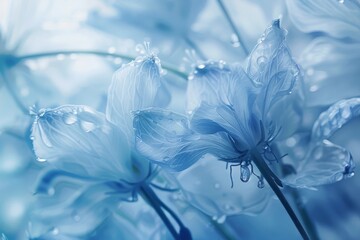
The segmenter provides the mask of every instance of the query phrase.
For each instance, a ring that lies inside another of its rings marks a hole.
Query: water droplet
[[[221,215],[223,216],[218,217],[216,220],[217,223],[222,224],[226,221],[226,215]]]
[[[260,188],[261,189],[265,187],[265,184],[263,179],[259,179],[258,183],[257,184],[258,188]]]
[[[338,0],[339,3],[343,4],[345,1],[346,0]]]
[[[220,184],[219,183],[215,183],[214,186],[215,189],[219,189],[220,188]]]
[[[66,113],[63,115],[63,119],[65,123],[65,124],[70,125],[71,125],[77,122],[77,116],[74,114],[70,113]]]
[[[231,42],[232,46],[236,48],[240,46],[240,42],[236,34],[232,34],[231,37]]]
[[[43,158],[37,157],[37,161],[40,162],[46,162],[47,160]]]
[[[135,47],[135,51],[139,53],[140,54],[145,54],[145,48],[143,44],[137,44]]]
[[[240,166],[240,178],[242,182],[248,182],[250,178],[251,174],[250,167],[249,169],[248,165],[244,165]]]
[[[108,49],[108,53],[113,54],[116,52],[116,48],[114,47],[109,47]]]
[[[314,92],[318,91],[319,87],[316,85],[312,85],[309,90],[311,91],[309,92]]]
[[[261,56],[257,58],[257,63],[259,67],[259,68],[263,68],[265,65],[268,59],[264,56]]]
[[[81,121],[80,125],[83,131],[88,132],[89,132],[93,131],[96,127],[96,125],[94,123],[86,121]]]
[[[51,196],[53,196],[55,193],[55,188],[52,187],[48,189],[47,194]]]
[[[207,66],[204,64],[200,64],[197,66],[198,67],[196,68],[201,70],[205,68]]]
[[[53,235],[58,235],[59,233],[59,229],[55,227],[54,227],[51,232]]]

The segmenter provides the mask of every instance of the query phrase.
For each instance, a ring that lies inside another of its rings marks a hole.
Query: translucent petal
[[[329,139],[333,135],[335,131],[339,130],[343,125],[347,123],[351,120],[355,118],[360,116],[360,98],[351,98],[353,99],[342,100],[338,102],[333,105],[326,111],[322,113],[314,124],[312,131],[312,141],[320,141],[324,139]]]
[[[269,28],[265,30],[263,36],[259,39],[258,43],[254,48],[251,53],[249,57],[247,66],[246,71],[247,73],[254,82],[259,84],[263,83],[264,79],[261,79],[262,72],[264,71],[264,66],[268,64],[277,53],[279,48],[281,47],[285,39],[286,31],[280,27],[280,20],[275,20]]]
[[[331,36],[339,38],[354,37],[358,39],[360,38],[359,29],[360,31],[360,21],[359,17],[360,11],[360,4],[357,0],[333,1],[323,1],[301,0],[287,0],[287,5],[290,13],[289,16],[294,24],[302,31],[307,32],[325,32]]]
[[[146,174],[148,166],[136,166],[140,171],[136,172],[132,170],[135,164],[130,157],[130,151],[124,134],[112,124],[107,121],[104,115],[85,106],[73,106],[69,105],[51,109],[40,110],[34,122],[32,130],[32,136],[34,149],[39,161],[53,163],[60,169],[84,176],[90,176],[94,178],[110,180],[115,180],[125,179],[130,182],[142,177],[142,174]]]
[[[38,207],[33,212],[32,225],[36,224],[38,229],[32,234],[41,235],[46,234],[50,230],[53,235],[61,235],[84,238],[92,234],[111,214],[109,210],[117,207],[116,203],[132,195],[132,191],[128,189],[123,189],[124,191],[113,184],[105,183],[85,183],[83,188],[77,191],[73,196],[69,195],[65,201],[60,201],[56,204],[52,199],[52,203],[46,204],[42,201],[50,201],[50,199],[41,198],[37,203]],[[42,224],[44,228],[40,228]],[[55,228],[57,232],[53,232]]]
[[[190,112],[200,106],[202,102],[212,105],[217,105],[221,99],[219,88],[222,84],[226,84],[226,80],[227,76],[231,74],[229,66],[222,62],[214,62],[210,62],[202,63],[196,66],[194,71],[190,74],[188,82],[187,95],[187,101],[188,109]]]
[[[232,168],[235,186],[231,189],[231,180],[228,172],[226,172],[226,163],[218,161],[214,157],[207,155],[202,159],[190,168],[180,173],[177,178],[181,182],[181,186],[187,198],[189,203],[193,205],[212,217],[216,220],[224,216],[241,214],[254,215],[260,213],[266,206],[272,194],[270,189],[267,185],[261,189],[257,187],[258,179],[253,175],[247,183],[243,183],[235,180],[240,178],[240,171],[239,167]]]
[[[217,106],[225,104],[230,105],[239,103],[242,107],[246,107],[249,101],[253,98],[252,94],[254,94],[255,89],[252,90],[251,81],[239,64],[228,65],[221,61],[217,62],[212,62],[202,63],[198,65],[190,76],[187,91],[188,110],[191,112],[193,111],[202,104],[206,104],[214,106]]]
[[[207,135],[203,136],[195,133],[189,129],[189,123],[187,117],[164,110],[153,109],[141,111],[136,113],[134,120],[134,126],[136,134],[136,147],[139,152],[154,162],[165,167],[176,171],[180,171],[189,167],[207,153],[213,154],[221,158],[234,158],[236,153],[229,138],[225,134]]]
[[[284,183],[288,185],[293,187],[306,188],[310,188],[325,184],[333,183],[353,175],[354,165],[352,157],[348,151],[343,148],[333,144],[327,140],[323,140],[311,149],[302,166],[298,169],[296,174],[288,176],[284,179]]]
[[[127,136],[130,142],[132,139],[133,135],[132,120],[132,112],[150,107],[156,106],[157,103],[165,107],[169,100],[168,94],[162,85],[160,76],[161,66],[158,58],[154,56],[138,57],[136,60],[124,65],[114,73],[111,85],[110,85],[108,93],[108,99],[106,111],[106,116],[109,120],[120,128]]]
[[[278,128],[283,127],[281,135],[287,136],[295,130],[300,122],[302,113],[301,108],[303,100],[302,95],[302,81],[299,68],[293,60],[285,42],[286,31],[280,27],[280,20],[275,20],[272,25],[266,31],[250,55],[248,62],[247,72],[259,90],[256,100],[255,105],[250,108],[250,111],[258,114],[258,119],[261,119],[267,130],[272,127]],[[280,117],[279,112],[286,112],[285,116]]]
[[[300,58],[299,62],[305,71],[304,82],[305,80],[307,106],[319,106],[331,104],[344,98],[348,98],[358,96],[360,95],[360,84],[357,77],[360,75],[360,69],[356,63],[360,62],[360,42],[345,42],[340,40],[332,39],[328,37],[319,37],[311,42],[309,46],[305,49]]]
[[[205,104],[203,104],[193,112],[191,119],[191,129],[199,133],[204,134],[209,134],[221,132],[225,132],[233,138],[237,145],[248,148],[252,145],[256,145],[258,141],[258,137],[260,134],[260,121],[255,120],[253,115],[250,115],[249,111],[245,109],[237,111],[231,106],[223,104],[222,106],[212,106]]]

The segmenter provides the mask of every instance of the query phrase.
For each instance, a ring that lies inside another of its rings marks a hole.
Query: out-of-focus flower
[[[296,27],[305,33],[309,33],[316,38],[311,43],[303,52],[299,62],[305,71],[305,80],[307,105],[314,106],[331,104],[342,99],[358,96],[360,88],[358,78],[360,70],[356,63],[360,62],[360,21],[359,17],[360,11],[360,3],[356,0],[343,1],[335,0],[328,1],[294,0],[288,0],[287,4],[289,11],[289,16]]]
[[[206,3],[206,0],[191,1],[189,0],[180,1],[174,0],[162,0],[154,2],[152,1],[136,0],[131,2],[120,0],[106,0],[101,3],[92,13],[87,20],[88,24],[98,29],[118,38],[118,45],[120,50],[126,53],[135,48],[135,44],[145,39],[150,40],[158,47],[163,56],[167,56],[167,62],[172,61],[179,63],[183,56],[185,48],[194,48],[192,40],[189,37],[189,33],[193,24]]]
[[[263,175],[258,172],[253,164],[257,152],[269,163],[279,160],[273,149],[273,143],[293,133],[296,129],[301,117],[301,75],[298,67],[292,59],[285,42],[285,30],[281,29],[277,19],[265,33],[251,54],[245,71],[238,65],[227,65],[221,62],[216,63],[212,62],[198,65],[194,73],[189,77],[188,98],[191,113],[190,120],[185,116],[159,109],[153,109],[137,112],[134,122],[137,136],[136,146],[139,151],[156,163],[176,171],[181,171],[189,167],[206,154],[211,154],[221,161],[226,162],[231,174],[233,167],[239,167],[240,181],[247,182],[251,180],[251,175],[255,175],[258,179],[258,185],[261,189],[264,185]],[[338,148],[326,145],[313,145],[319,151],[326,151],[332,163],[336,164],[340,161],[341,168],[321,169],[313,169],[309,166],[314,171],[329,176],[326,180],[322,179],[322,184],[340,180],[343,178],[332,178],[333,175],[350,175],[353,167],[350,155],[345,155]],[[305,174],[301,183],[288,179],[283,183],[296,187],[304,187],[304,180],[307,187],[319,184],[309,171]],[[281,186],[281,181],[270,171],[273,179]],[[317,156],[316,161],[326,161],[325,156]],[[208,202],[202,201],[203,210],[207,211]],[[261,168],[268,168],[266,162]],[[311,162],[311,153],[307,162]],[[256,197],[250,199],[256,202]],[[342,157],[339,161],[336,156]],[[207,171],[206,167],[200,169]]]

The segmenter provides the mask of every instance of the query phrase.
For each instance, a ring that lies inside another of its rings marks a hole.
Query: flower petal
[[[258,180],[254,175],[250,179],[248,183],[243,183],[239,181],[235,181],[234,188],[231,187],[231,180],[225,169],[227,164],[223,162],[217,161],[214,157],[207,155],[202,159],[191,167],[180,173],[177,177],[189,203],[198,208],[215,219],[220,219],[224,216],[243,214],[252,215],[257,214],[265,208],[272,194],[270,188],[266,185],[263,189],[257,188]],[[237,168],[233,168],[233,175],[234,179],[238,179],[240,177],[240,173]]]
[[[306,74],[304,78],[306,89],[306,95],[307,105],[311,106],[328,105],[345,98],[355,97],[360,95],[360,85],[358,76],[360,75],[360,69],[356,63],[360,62],[360,42],[345,42],[327,37],[321,37],[312,41],[308,47],[303,52],[299,62],[304,69]]]
[[[320,141],[324,139],[329,139],[334,133],[334,132],[338,130],[345,124],[356,117],[360,117],[360,98],[351,98],[353,99],[342,100],[332,105],[329,109],[322,113],[314,124],[312,131],[312,141]]]
[[[136,134],[136,147],[139,152],[154,162],[162,166],[176,171],[180,171],[187,168],[200,159],[204,155],[208,153],[213,154],[222,158],[234,158],[235,152],[233,147],[229,139],[225,140],[227,135],[208,135],[204,136],[194,133],[189,127],[188,119],[184,116],[164,110],[154,109],[137,112],[134,121],[134,126]]]
[[[360,23],[359,15],[360,13],[360,5],[358,1],[323,1],[301,0],[287,0],[287,6],[290,12],[289,16],[294,24],[302,31],[307,32],[317,32],[321,31],[338,38],[355,37],[359,37]]]
[[[353,175],[354,163],[351,155],[348,151],[343,148],[336,145],[327,140],[323,140],[323,141],[312,148],[305,161],[301,167],[297,170],[297,174],[291,175],[285,178],[283,181],[285,184],[293,187],[304,188],[312,188],[320,185],[332,183],[336,182]]]
[[[191,112],[204,103],[214,106],[224,105],[222,104],[230,105],[240,103],[244,106],[246,106],[254,91],[251,85],[251,81],[239,64],[228,65],[221,61],[217,62],[212,62],[202,63],[196,67],[194,72],[190,76],[187,91],[188,110]]]
[[[264,70],[264,65],[271,61],[273,57],[277,54],[278,50],[284,43],[286,34],[286,30],[280,28],[280,20],[275,20],[270,27],[266,29],[263,35],[259,40],[257,45],[255,46],[250,55],[248,61],[246,72],[255,83],[260,84],[267,79],[261,79],[261,74]]]
[[[155,106],[160,103],[163,106],[169,102],[168,94],[162,85],[160,74],[161,71],[160,60],[156,57],[152,55],[150,56],[140,57],[133,61],[123,66],[115,72],[108,93],[108,99],[106,111],[106,116],[109,120],[120,128],[127,136],[130,142],[132,140],[133,134],[132,121],[133,117],[131,112]]]
[[[74,173],[83,176],[90,176],[94,178],[119,181],[122,178],[128,181],[133,181],[145,173],[141,171],[137,174],[132,170],[135,163],[131,161],[129,147],[123,133],[112,124],[107,121],[104,115],[85,106],[80,106],[71,105],[50,109],[40,110],[35,119],[32,130],[32,136],[34,149],[39,161],[47,161],[60,169]],[[141,170],[141,165],[136,167]]]

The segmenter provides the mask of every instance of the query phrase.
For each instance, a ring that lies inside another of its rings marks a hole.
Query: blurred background
[[[114,71],[137,56],[142,50],[142,43],[148,40],[157,52],[165,72],[165,82],[172,94],[170,108],[178,112],[185,112],[186,77],[197,62],[211,59],[244,63],[249,53],[273,19],[281,18],[281,26],[288,30],[288,44],[294,58],[301,66],[304,79],[304,116],[296,136],[284,141],[283,152],[293,152],[292,160],[300,159],[304,153],[303,144],[317,116],[331,104],[343,98],[360,96],[360,3],[356,0],[303,1],[287,0],[222,0],[225,11],[217,0],[69,0],[0,0],[0,234],[4,233],[8,239],[28,239],[29,219],[36,199],[33,195],[34,186],[43,166],[35,157],[30,139],[30,130],[33,119],[29,112],[29,107],[36,106],[40,108],[53,107],[64,104],[79,104],[91,106],[103,112],[106,105],[106,94]],[[301,205],[307,212],[320,239],[358,239],[360,235],[360,200],[357,192],[360,188],[359,177],[356,173],[353,178],[313,190],[299,190]],[[301,238],[277,198],[272,198],[263,211],[255,216],[240,215],[226,217],[220,224],[228,234],[228,239],[297,239]],[[356,163],[360,160],[360,119],[354,119],[332,137],[332,141],[350,150]]]

